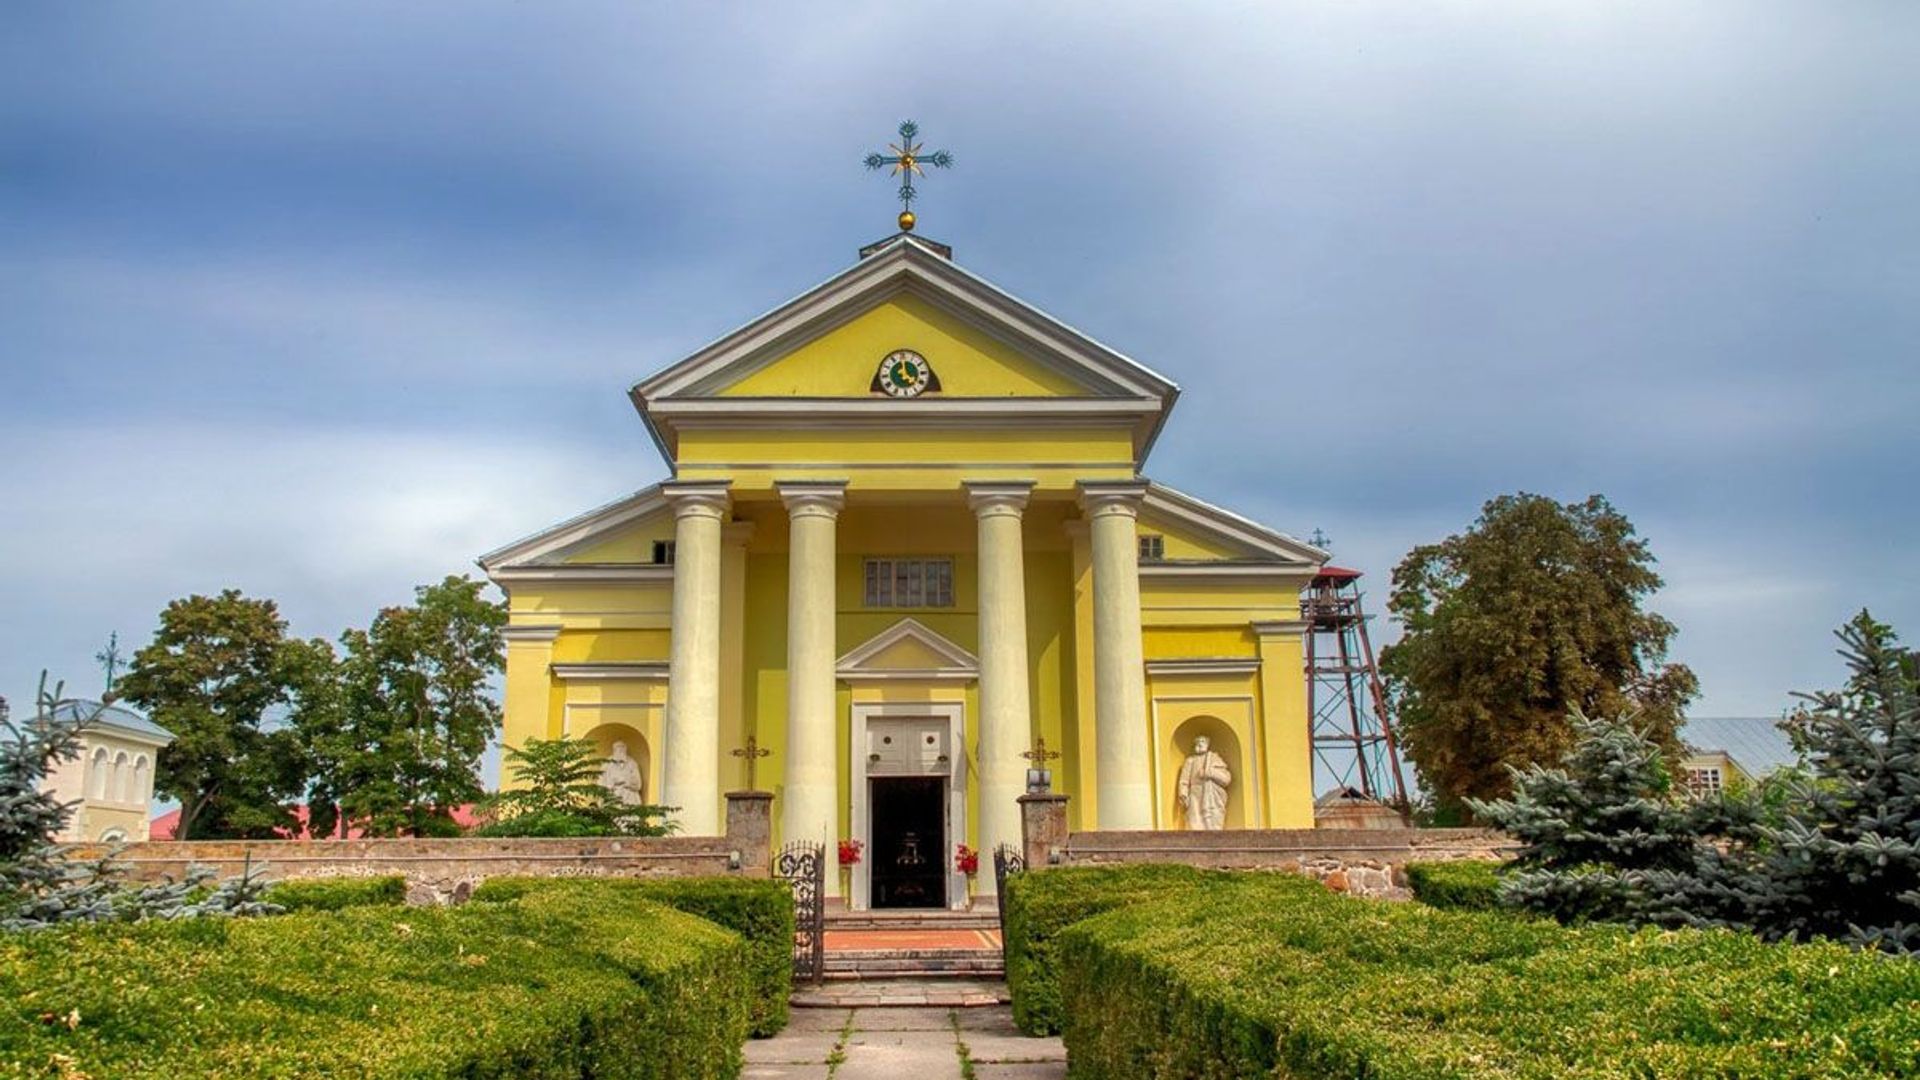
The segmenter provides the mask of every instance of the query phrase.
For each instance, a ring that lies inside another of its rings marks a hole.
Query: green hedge
[[[1152,897],[1171,888],[1190,886],[1209,877],[1209,872],[1188,867],[1155,865],[1122,867],[1054,867],[1009,876],[1004,911],[1006,976],[1012,1000],[1015,1024],[1025,1033],[1036,1036],[1057,1034],[1064,1025],[1053,939],[1064,927],[1096,914]]]
[[[739,936],[691,915],[585,884],[504,903],[441,908],[360,907],[253,919],[203,919],[100,925],[0,937],[0,1077],[86,1076],[101,1080],[349,1076],[362,1080],[458,1078],[718,1078],[738,1075],[750,993],[747,948]]]
[[[1108,912],[1067,928],[1055,939],[1067,1017],[1065,1036],[1075,1079],[1265,1077],[1389,1080],[1671,1078],[1852,1078],[1920,1076],[1920,963],[1828,944],[1781,945],[1726,931],[1631,931],[1614,925],[1569,929],[1547,921],[1348,898],[1289,875],[1245,874]]]
[[[405,903],[406,887],[404,876],[394,875],[369,878],[298,879],[279,882],[270,886],[265,893],[265,900],[285,908],[288,912],[309,910],[328,911],[360,906],[396,906]]]
[[[1474,860],[1441,862],[1414,862],[1406,865],[1405,871],[1409,887],[1416,899],[1432,907],[1448,909],[1490,911],[1500,909],[1496,895],[1499,882],[1496,863]]]
[[[770,1037],[787,1026],[791,991],[795,917],[791,888],[778,881],[729,877],[700,877],[696,878],[610,879],[595,883],[616,893],[656,902],[709,920],[745,937],[749,950],[749,964],[755,989],[750,1005],[751,1029],[755,1037]],[[473,892],[473,900],[487,902],[517,898],[539,890],[568,886],[568,879],[511,877],[486,880]]]

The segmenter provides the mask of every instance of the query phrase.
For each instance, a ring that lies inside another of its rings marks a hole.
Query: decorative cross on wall
[[[771,751],[758,745],[756,736],[750,734],[746,739],[743,747],[731,750],[731,756],[746,759],[746,790],[758,790],[756,782],[757,760],[770,756]]]
[[[949,168],[953,163],[953,156],[944,149],[923,153],[922,144],[915,141],[918,135],[918,127],[914,121],[908,120],[901,123],[898,129],[900,142],[888,145],[891,154],[871,153],[864,159],[865,166],[871,171],[891,166],[891,175],[901,176],[901,182],[897,195],[903,206],[897,222],[902,231],[911,231],[916,221],[910,205],[919,193],[912,183],[915,176],[924,176],[923,165],[938,168]]]
[[[1048,761],[1057,759],[1061,756],[1059,752],[1047,750],[1043,735],[1035,739],[1034,748],[1020,755],[1034,764],[1038,768],[1045,768]]]

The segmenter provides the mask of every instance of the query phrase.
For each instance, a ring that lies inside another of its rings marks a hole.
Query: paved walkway
[[[1009,1007],[1001,1005],[948,1008],[929,1006],[796,1007],[789,1027],[774,1039],[750,1041],[745,1047],[746,1067],[741,1076],[761,1080],[956,1080],[969,1074],[976,1080],[1062,1080],[1066,1075],[1065,1052],[1059,1038],[1027,1038],[1014,1028]]]

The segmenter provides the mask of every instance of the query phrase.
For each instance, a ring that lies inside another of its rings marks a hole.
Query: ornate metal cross
[[[731,750],[731,756],[745,759],[747,772],[746,786],[747,790],[757,790],[756,777],[757,760],[770,756],[772,751],[759,747],[756,735],[749,734],[743,747]]]
[[[1020,755],[1033,763],[1036,768],[1045,768],[1049,761],[1057,759],[1061,756],[1059,752],[1047,750],[1044,736],[1040,736],[1035,739],[1034,748]]]
[[[111,700],[118,671],[124,661],[117,644],[117,631],[110,633],[110,638],[106,648],[95,656],[95,660],[102,665],[105,673],[105,693],[107,700]]]
[[[901,176],[901,182],[897,195],[903,206],[897,222],[903,231],[911,231],[916,220],[911,210],[911,203],[919,194],[912,181],[915,176],[924,176],[923,165],[938,168],[949,168],[953,163],[953,156],[945,150],[923,152],[922,144],[915,141],[918,136],[918,127],[914,121],[908,120],[901,123],[898,129],[900,142],[888,145],[891,154],[871,153],[864,159],[865,166],[871,171],[891,166],[891,175]]]

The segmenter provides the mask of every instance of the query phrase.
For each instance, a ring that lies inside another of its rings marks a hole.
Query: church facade
[[[869,247],[851,268],[631,388],[631,398],[673,477],[482,557],[481,566],[509,597],[504,741],[577,735],[636,758],[646,800],[674,807],[683,834],[719,833],[726,791],[755,785],[772,792],[776,842],[859,840],[868,852],[854,872],[850,904],[964,903],[954,848],[1019,844],[1019,807],[1037,739],[1060,756],[1047,762],[1076,829],[1175,829],[1187,825],[1176,785],[1200,736],[1233,777],[1215,816],[1228,828],[1313,826],[1312,764],[1299,596],[1327,555],[1314,547],[1144,477],[1145,461],[1179,393],[1175,384],[961,269],[941,245],[904,233]]]

